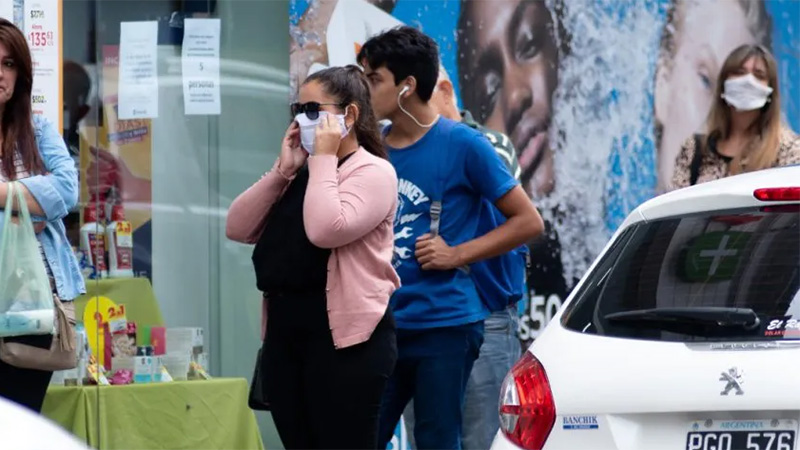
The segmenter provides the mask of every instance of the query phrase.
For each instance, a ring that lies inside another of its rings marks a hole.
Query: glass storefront
[[[55,374],[42,412],[98,448],[175,448],[178,441],[195,448],[252,448],[260,433],[267,448],[281,447],[268,413],[257,413],[258,429],[247,406],[247,391],[260,341],[260,302],[250,261],[251,248],[225,239],[225,216],[231,201],[272,166],[289,116],[288,1],[218,0],[15,0],[17,20],[31,10],[28,2],[60,13],[61,21],[63,133],[78,167],[81,185],[80,203],[66,220],[70,242],[80,256],[88,293],[76,301],[77,318],[83,325],[91,353],[77,370]],[[104,378],[91,369],[94,361],[107,370]],[[175,382],[163,382],[162,367]],[[132,381],[133,386],[112,386]]]

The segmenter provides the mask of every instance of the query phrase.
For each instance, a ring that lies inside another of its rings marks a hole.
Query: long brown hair
[[[314,81],[318,82],[327,94],[337,99],[339,105],[343,108],[351,104],[357,105],[359,113],[353,127],[359,145],[374,155],[384,159],[388,159],[387,152],[383,145],[376,117],[372,108],[368,81],[359,67],[352,65],[344,67],[333,67],[314,73],[307,78],[303,84],[307,84]]]
[[[686,39],[694,30],[685,28],[686,18],[693,12],[689,9],[699,3],[688,0],[672,0],[667,9],[665,22],[661,33],[658,63],[657,78],[660,71],[672,72],[675,62],[675,57],[678,49],[678,45],[682,39]],[[763,1],[745,0],[732,0],[730,4],[738,5],[741,9],[744,16],[746,28],[753,36],[753,42],[761,45],[767,49],[772,49],[772,37],[773,21]],[[654,123],[654,132],[657,149],[661,149],[661,143],[664,127],[656,115]]]
[[[13,24],[7,20],[0,18],[0,44],[4,45],[13,61],[17,72],[17,76],[12,97],[2,108],[2,121],[0,127],[2,134],[2,170],[9,179],[16,179],[15,158],[15,151],[18,153],[24,168],[31,174],[39,174],[44,172],[44,166],[36,144],[32,119],[31,95],[33,82],[32,59],[27,42],[22,32]]]
[[[744,171],[754,171],[770,167],[777,158],[780,142],[781,119],[780,98],[776,60],[768,50],[762,46],[749,44],[738,47],[726,58],[717,81],[714,100],[707,120],[708,139],[727,139],[731,132],[731,108],[722,97],[725,81],[743,67],[748,60],[755,57],[761,59],[766,67],[768,84],[773,90],[768,102],[761,108],[758,118],[754,121],[752,128],[756,135],[742,154],[731,161],[730,168],[731,173],[735,174]],[[708,149],[709,145],[704,145],[703,149]]]

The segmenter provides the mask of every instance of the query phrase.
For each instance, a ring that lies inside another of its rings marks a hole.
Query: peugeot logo
[[[733,367],[727,371],[723,371],[718,381],[723,381],[727,383],[720,395],[727,396],[733,390],[737,391],[735,395],[743,395],[744,392],[741,386],[744,382],[742,378],[743,372],[735,367]]]

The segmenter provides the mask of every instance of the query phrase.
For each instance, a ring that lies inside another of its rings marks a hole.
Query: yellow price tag
[[[132,233],[132,227],[130,222],[126,221],[121,221],[116,223],[116,230],[117,236],[130,236]]]
[[[101,365],[105,365],[105,348],[106,344],[102,330],[102,326],[108,323],[111,319],[119,316],[120,311],[124,317],[124,305],[118,305],[109,298],[102,296],[95,296],[88,301],[84,310],[83,321],[86,328],[89,345],[93,355],[96,355]]]
[[[121,221],[116,223],[116,246],[122,248],[133,248],[133,243],[132,230],[131,223],[127,221]]]

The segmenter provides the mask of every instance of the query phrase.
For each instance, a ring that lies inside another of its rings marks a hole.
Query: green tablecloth
[[[247,407],[248,385],[245,379],[214,379],[210,380],[119,386],[83,386],[75,387],[51,386],[47,394],[42,413],[85,441],[90,446],[104,450],[119,449],[131,450],[150,449],[243,449],[263,450],[263,445],[254,413]]]

